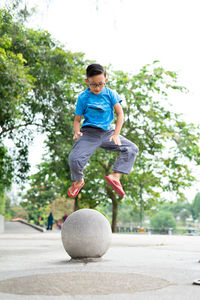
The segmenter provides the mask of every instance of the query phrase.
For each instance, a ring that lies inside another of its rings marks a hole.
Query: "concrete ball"
[[[62,240],[64,248],[71,258],[77,259],[86,258],[97,258],[103,256],[109,247],[111,240],[112,233],[110,225],[107,219],[99,212],[95,210],[91,209],[81,209],[72,213],[65,221],[62,228],[61,233]]]

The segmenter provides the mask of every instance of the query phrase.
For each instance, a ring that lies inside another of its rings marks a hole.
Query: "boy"
[[[121,100],[118,94],[105,86],[108,79],[106,77],[106,72],[102,66],[98,64],[92,64],[87,67],[86,72],[87,77],[85,80],[89,88],[79,95],[75,112],[74,127],[74,135],[73,139],[77,139],[69,156],[69,162],[71,173],[71,177],[74,182],[68,191],[68,196],[73,198],[77,196],[80,190],[84,186],[83,171],[89,159],[96,149],[100,147],[103,149],[121,153],[116,160],[113,169],[113,173],[105,177],[106,180],[119,195],[123,197],[125,193],[120,182],[120,178],[121,174],[129,174],[139,150],[136,145],[120,135],[120,131],[123,124],[123,111],[120,104]],[[113,107],[117,115],[117,120],[115,129],[112,129],[110,125],[114,118]],[[80,130],[81,115],[84,115],[84,121]]]

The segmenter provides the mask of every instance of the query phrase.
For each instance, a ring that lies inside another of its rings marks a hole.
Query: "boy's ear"
[[[105,81],[106,83],[108,80],[108,78],[106,78]]]
[[[85,77],[85,82],[89,85],[88,79],[86,78]]]

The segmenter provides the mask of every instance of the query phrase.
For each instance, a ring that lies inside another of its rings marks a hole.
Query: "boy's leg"
[[[121,152],[121,153],[116,160],[114,165],[113,168],[113,173],[109,175],[105,178],[107,181],[120,196],[123,197],[125,193],[120,183],[120,175],[123,174],[129,174],[134,163],[136,157],[139,151],[137,146],[133,143],[127,139],[122,136],[120,136],[121,146],[117,145],[112,141],[113,142],[110,142],[110,138],[113,134],[114,130],[110,130],[104,137],[103,142],[100,147],[106,150],[117,152]]]
[[[117,178],[117,176],[119,177],[120,176],[116,174],[129,174],[131,170],[137,155],[139,151],[137,146],[133,143],[127,139],[120,135],[121,146],[116,145],[113,141],[111,142],[110,143],[110,138],[113,134],[114,130],[110,130],[104,137],[101,147],[102,148],[106,150],[117,152],[121,152],[119,156],[117,158],[113,167],[113,173]]]
[[[72,150],[69,155],[69,162],[71,173],[71,180],[77,182],[83,180],[83,170],[85,167],[90,157],[100,145],[101,144],[101,140],[99,136],[98,135],[97,129],[89,128],[83,130],[83,135],[80,137],[78,139],[73,146]]]

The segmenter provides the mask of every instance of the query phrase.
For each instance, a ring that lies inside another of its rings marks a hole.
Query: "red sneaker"
[[[85,184],[85,182],[83,182],[83,183],[77,186],[73,185],[76,183],[72,183],[72,185],[70,189],[69,188],[67,193],[69,197],[73,198],[77,196],[80,190]]]
[[[125,193],[122,187],[121,183],[116,180],[115,180],[108,176],[105,177],[106,180],[112,187],[116,192],[116,193],[122,197],[126,194]]]

